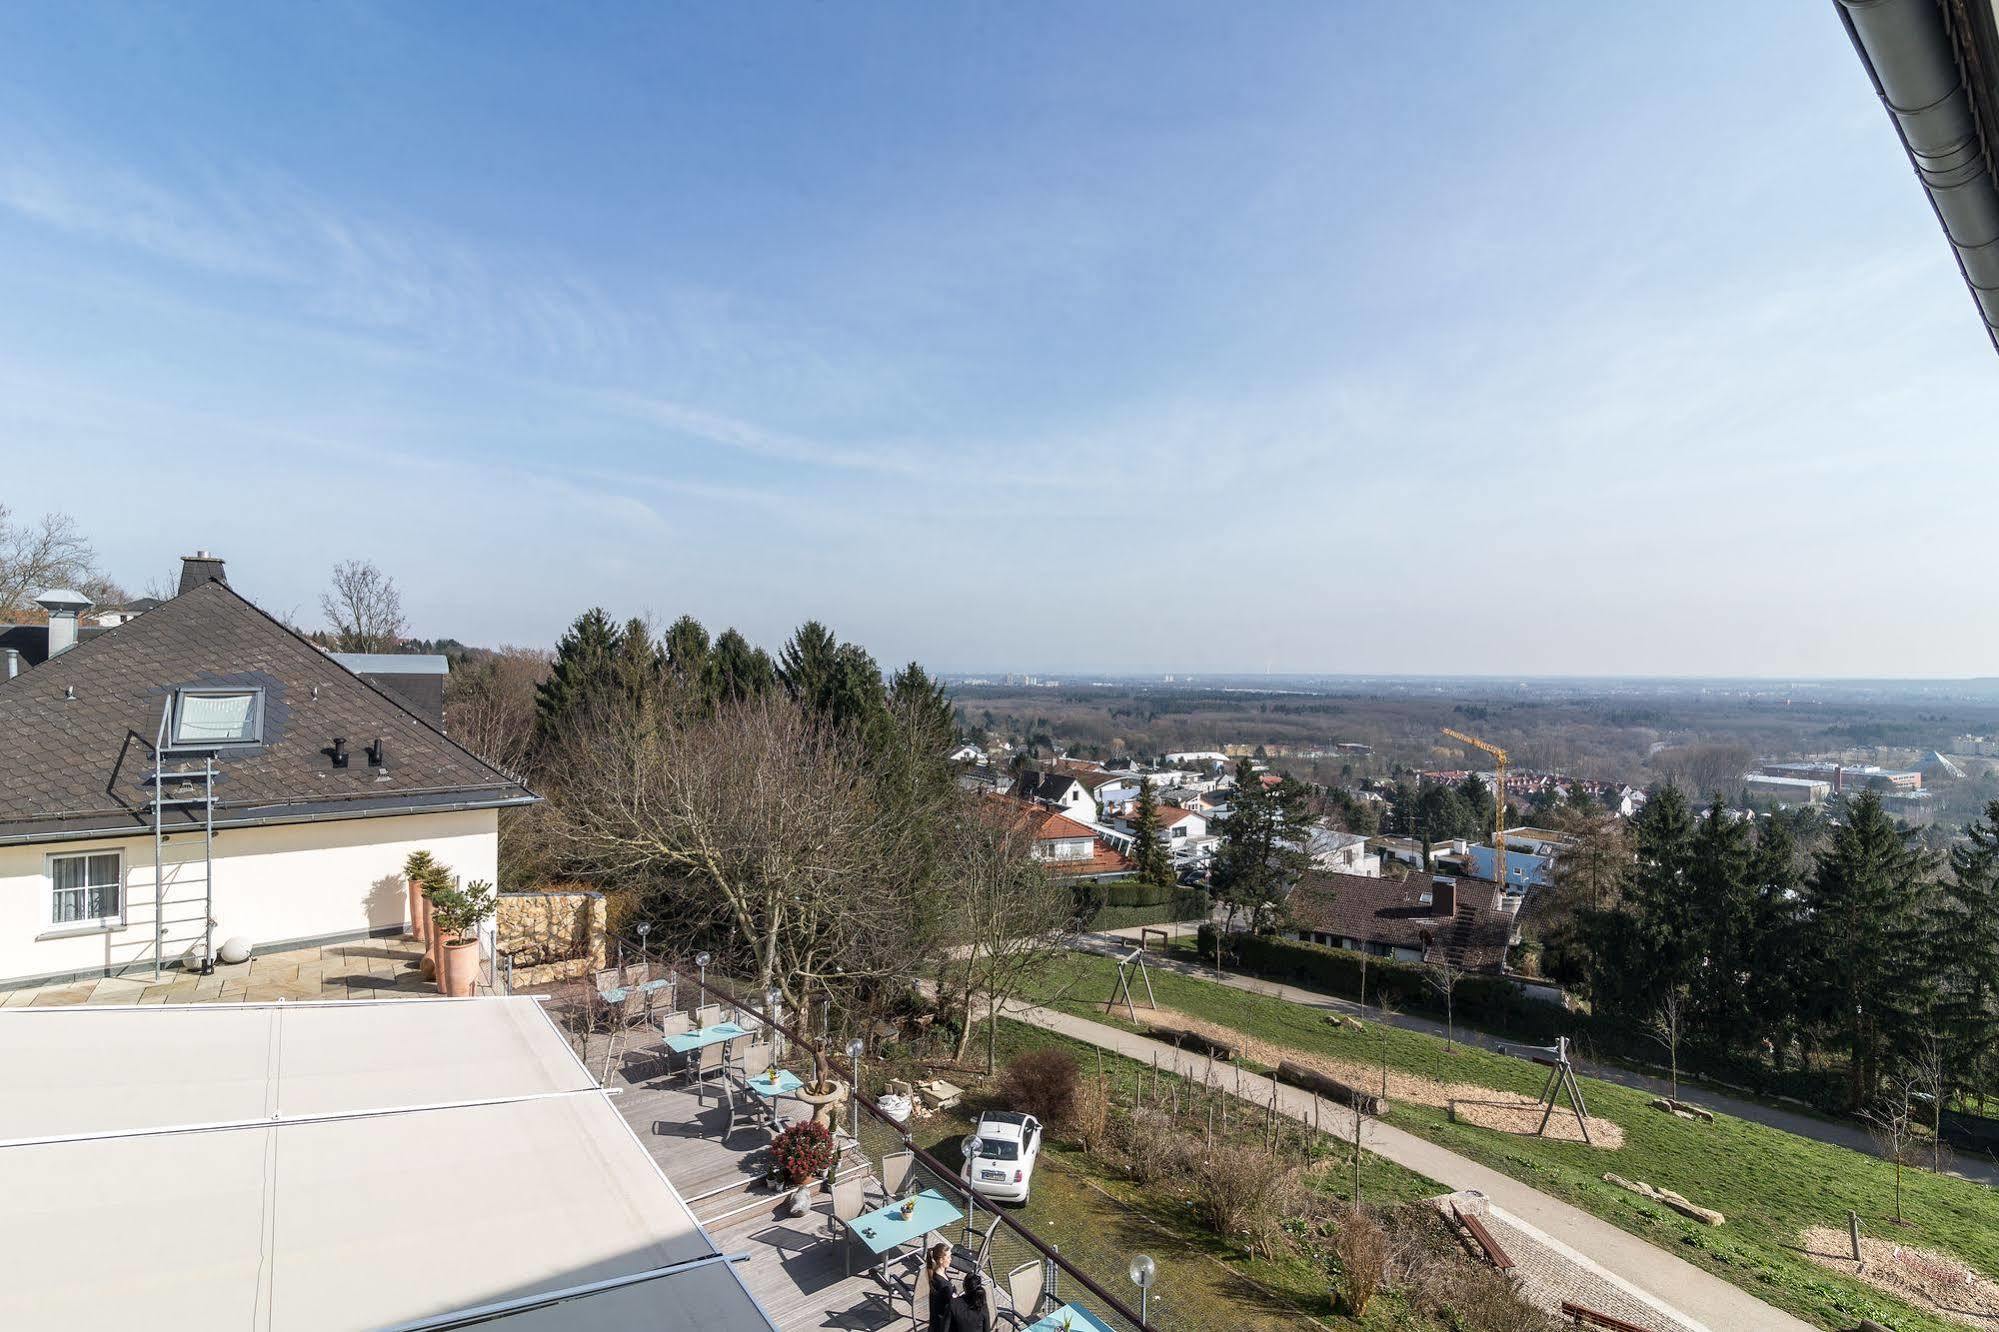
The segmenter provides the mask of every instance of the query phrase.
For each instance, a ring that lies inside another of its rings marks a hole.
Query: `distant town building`
[[[1826,760],[1766,763],[1758,769],[1761,775],[1824,781],[1835,794],[1871,789],[1879,791],[1909,791],[1922,789],[1922,772],[1914,770],[1893,770],[1874,765],[1858,765]]]
[[[1817,778],[1758,773],[1745,775],[1743,780],[1746,792],[1752,797],[1773,800],[1789,805],[1808,805],[1821,803],[1830,797],[1833,789],[1830,781]]]

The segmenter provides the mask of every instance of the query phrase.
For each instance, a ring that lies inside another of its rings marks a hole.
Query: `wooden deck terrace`
[[[741,1127],[724,1140],[729,1114],[712,1088],[700,1097],[669,1075],[663,1060],[643,1051],[620,1057],[606,1084],[619,1092],[611,1099],[632,1129],[722,1252],[750,1254],[739,1269],[747,1286],[779,1330],[918,1328],[923,1310],[913,1310],[910,1297],[916,1271],[915,1259],[891,1267],[887,1281],[871,1275],[847,1276],[844,1244],[832,1226],[829,1197],[817,1189],[812,1211],[799,1219],[786,1214],[790,1191],[766,1184],[768,1134],[762,1129]],[[873,1170],[865,1154],[843,1133],[839,1177]],[[580,1050],[594,1071],[604,1069],[604,1038],[592,1037]],[[786,1096],[777,1107],[784,1123],[810,1117],[807,1107]]]

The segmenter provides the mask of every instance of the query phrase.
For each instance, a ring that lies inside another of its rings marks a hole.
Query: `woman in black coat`
[[[929,1308],[928,1325],[934,1332],[944,1332],[951,1327],[952,1305],[956,1293],[950,1278],[952,1246],[947,1242],[940,1241],[929,1248],[924,1265],[924,1281],[927,1288]]]
[[[951,1302],[949,1332],[989,1332],[990,1318],[984,1282],[976,1271],[966,1276],[964,1293]]]

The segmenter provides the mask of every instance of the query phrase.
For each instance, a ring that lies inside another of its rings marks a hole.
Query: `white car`
[[[988,1111],[981,1115],[973,1134],[963,1141],[965,1163],[960,1175],[975,1192],[997,1201],[1026,1203],[1042,1137],[1040,1122],[1033,1116],[1016,1112]]]

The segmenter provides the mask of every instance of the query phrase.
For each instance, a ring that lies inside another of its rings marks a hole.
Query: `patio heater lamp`
[[[647,937],[651,928],[651,922],[640,922],[637,926],[637,933],[639,937],[641,953],[645,954],[647,945]]]
[[[1141,1291],[1141,1322],[1149,1322],[1149,1289],[1156,1277],[1156,1266],[1154,1260],[1149,1256],[1140,1253],[1131,1259],[1128,1269],[1128,1277]]]
[[[852,1063],[853,1077],[853,1134],[858,1140],[859,1108],[861,1096],[861,1060],[865,1051],[865,1042],[857,1036],[849,1042],[846,1049]]]
[[[782,998],[782,991],[773,985],[765,993],[766,1004],[765,1013],[765,1021],[770,1031],[773,1048],[780,1057],[785,1053],[784,1038],[780,1025],[780,1005]]]
[[[699,971],[700,987],[703,993],[699,998],[704,1002],[706,997],[705,971],[711,960],[711,954],[704,951],[697,954],[694,960]]]

